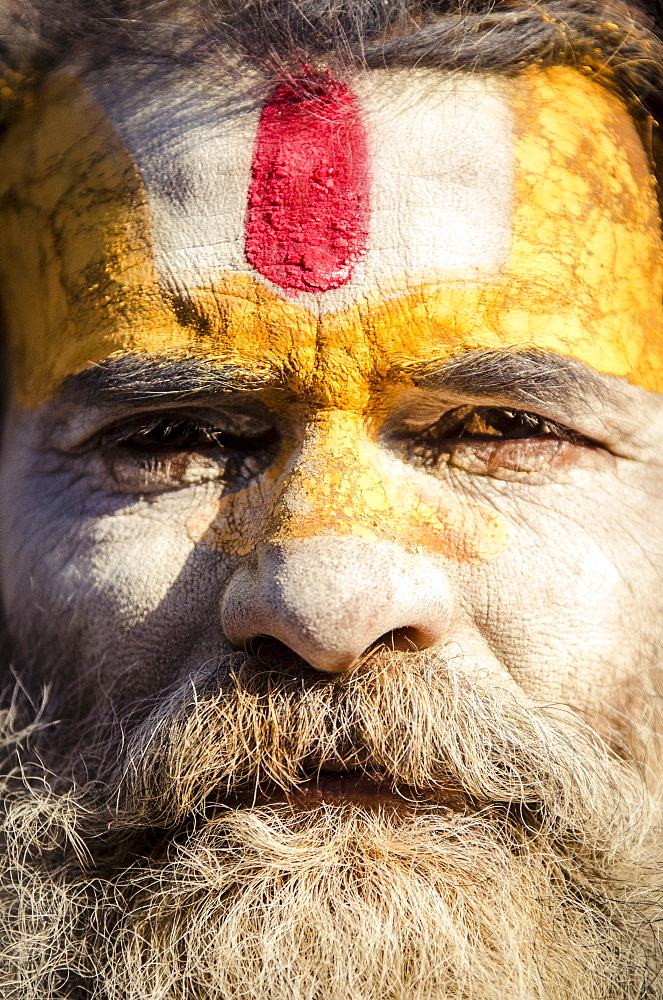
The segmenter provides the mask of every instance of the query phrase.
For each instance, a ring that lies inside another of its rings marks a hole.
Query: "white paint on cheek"
[[[149,616],[165,601],[184,570],[193,552],[193,545],[183,532],[152,517],[133,517],[123,518],[118,516],[100,520],[95,527],[93,543],[90,547],[88,557],[77,568],[79,574],[83,571],[87,577],[86,585],[95,593],[104,610],[125,625],[135,625]]]
[[[372,157],[371,225],[368,254],[346,286],[320,294],[305,293],[295,296],[301,305],[326,312],[348,305],[380,286],[383,292],[430,278],[445,280],[497,273],[506,261],[510,247],[513,188],[512,111],[497,78],[474,75],[447,75],[431,70],[376,71],[358,76],[352,84],[365,117]],[[145,93],[140,113],[128,115],[104,105],[117,125],[145,183],[153,230],[157,268],[168,282],[178,286],[208,285],[225,272],[251,276],[282,295],[287,294],[255,271],[245,258],[245,226],[252,157],[261,108],[218,89],[189,95],[183,84],[166,82],[156,98]]]

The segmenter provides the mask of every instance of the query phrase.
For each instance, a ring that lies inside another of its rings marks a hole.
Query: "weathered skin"
[[[644,671],[657,665],[662,616],[663,354],[661,246],[654,188],[640,140],[618,99],[572,70],[535,71],[516,79],[447,77],[434,72],[376,73],[349,81],[364,113],[373,155],[372,218],[367,256],[344,286],[318,294],[281,289],[252,269],[244,255],[244,224],[253,139],[266,86],[259,80],[196,86],[173,73],[156,87],[123,68],[82,83],[60,76],[11,128],[0,154],[0,213],[8,235],[2,254],[2,292],[9,317],[13,387],[0,466],[3,602],[18,655],[33,661],[38,635],[44,682],[75,667],[83,704],[104,714],[180,679],[220,653],[262,634],[278,638],[320,671],[344,671],[383,635],[401,649],[435,647],[544,702],[567,702],[587,711],[596,727],[627,726],[627,712],[643,690]],[[468,436],[458,441],[431,430],[445,413],[463,405],[535,413],[553,425],[516,441]],[[122,448],[105,432],[120,425],[127,437],[163,414],[182,414],[241,438],[229,451],[200,437],[172,450]],[[496,375],[494,350],[553,352],[530,357],[530,376]],[[473,363],[463,379],[456,364],[469,356]]]

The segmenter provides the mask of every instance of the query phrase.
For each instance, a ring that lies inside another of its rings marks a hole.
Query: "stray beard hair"
[[[0,991],[6,1000],[237,1000],[613,1000],[656,997],[662,884],[659,810],[636,764],[616,753],[574,714],[520,703],[511,693],[489,690],[429,653],[403,655],[382,649],[346,676],[323,679],[284,662],[278,669],[244,655],[141,708],[119,732],[110,726],[89,728],[68,751],[71,762],[85,758],[88,780],[56,778],[40,729],[5,734],[20,761],[4,778],[0,891]],[[389,787],[399,803],[300,803],[296,791],[326,760],[348,760]]]

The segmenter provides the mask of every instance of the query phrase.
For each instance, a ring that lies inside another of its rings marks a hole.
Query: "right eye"
[[[278,430],[268,418],[235,412],[216,413],[208,415],[175,412],[138,416],[109,428],[100,435],[98,442],[106,467],[116,484],[128,492],[143,493],[169,489],[211,480],[220,480],[227,484],[247,481],[259,474],[269,465],[275,456],[280,438]]]
[[[102,435],[102,444],[113,447],[122,447],[136,452],[147,453],[170,451],[176,452],[221,449],[234,453],[254,454],[269,448],[277,441],[278,433],[275,427],[242,415],[234,415],[232,419],[225,421],[227,426],[221,427],[209,421],[200,418],[166,414],[159,418],[137,424],[121,426]]]

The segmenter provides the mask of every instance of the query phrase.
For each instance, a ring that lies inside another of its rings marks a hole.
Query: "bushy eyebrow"
[[[561,404],[567,407],[577,404],[599,401],[603,404],[610,401],[615,389],[607,380],[584,363],[569,357],[539,350],[510,348],[468,351],[445,360],[403,365],[403,369],[419,388],[454,396],[486,399],[523,406],[550,408]]]
[[[219,394],[253,391],[275,384],[273,379],[232,364],[215,363],[197,358],[162,358],[147,354],[130,354],[108,359],[68,378],[64,387],[64,395],[82,398],[90,405],[116,405],[131,404],[135,406],[183,402],[194,402],[198,399],[207,399]]]
[[[608,381],[584,363],[555,353],[529,349],[493,349],[463,352],[451,358],[421,362],[403,361],[394,365],[391,374],[425,390],[451,397],[488,400],[505,405],[547,408],[597,402],[605,405],[615,393]],[[64,388],[65,396],[81,398],[89,405],[100,406],[130,405],[134,407],[168,403],[195,402],[230,393],[249,392],[271,387],[285,388],[283,377],[276,373],[250,371],[239,366],[197,358],[165,358],[147,354],[130,354],[103,361],[68,379]]]

